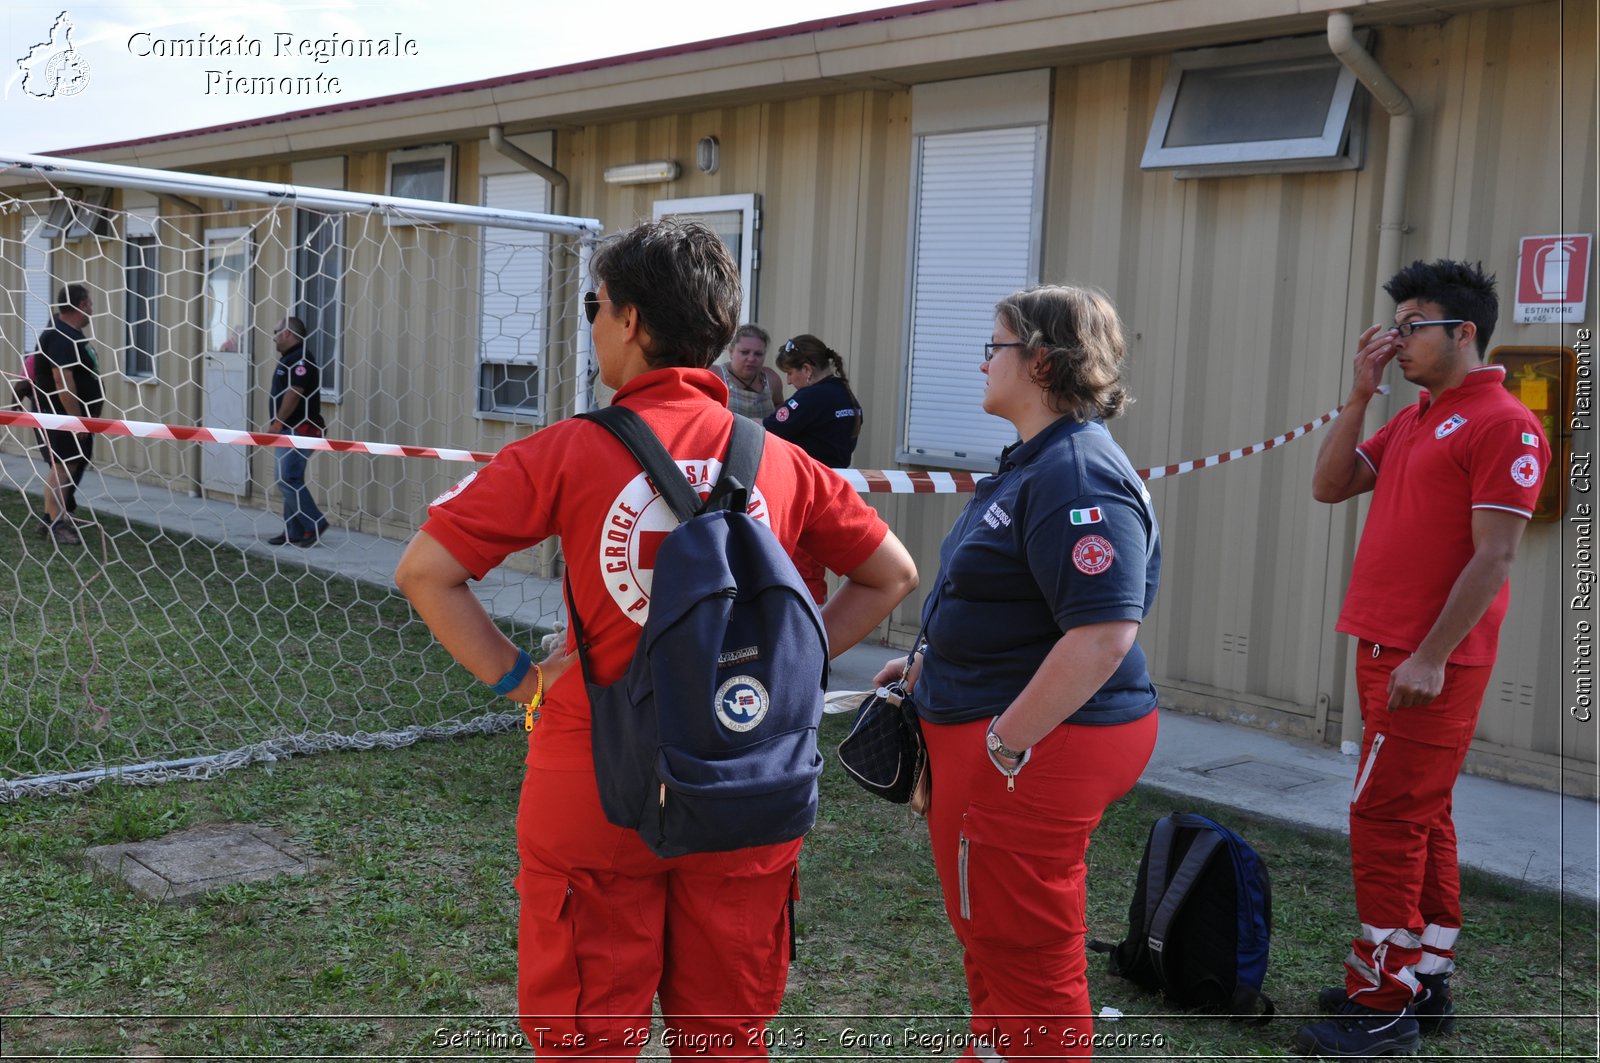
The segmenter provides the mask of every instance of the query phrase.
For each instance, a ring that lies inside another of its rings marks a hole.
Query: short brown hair
[[[604,282],[613,311],[622,306],[634,306],[652,342],[644,355],[651,368],[674,366],[708,368],[729,344],[739,322],[742,299],[739,270],[720,237],[702,222],[671,217],[644,223],[607,239],[596,249],[590,264],[591,274]]]
[[[1041,285],[1014,293],[996,304],[997,321],[1018,337],[1030,352],[1044,352],[1044,363],[1033,379],[1046,391],[1051,409],[1081,421],[1118,416],[1133,400],[1121,379],[1121,368],[1126,350],[1121,320],[1108,297],[1097,289],[1064,285]]]

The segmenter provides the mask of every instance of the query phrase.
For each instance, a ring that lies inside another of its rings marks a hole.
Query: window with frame
[[[26,222],[23,244],[24,295],[22,300],[24,320],[28,337],[26,350],[37,350],[38,335],[52,325],[52,303],[55,296],[50,266],[50,258],[58,232],[47,217],[40,215]]]
[[[343,242],[345,218],[340,214],[309,209],[296,209],[295,214],[294,292],[295,313],[306,325],[305,347],[316,359],[321,371],[321,389],[323,397],[336,402],[343,390],[342,323],[342,290],[344,274]]]
[[[397,197],[445,202],[452,201],[454,149],[452,145],[434,145],[425,147],[393,150],[388,156],[387,194]]]
[[[533,231],[493,228],[485,230],[481,260],[481,287],[477,403],[478,413],[522,419],[541,419],[545,413],[547,329],[550,319],[549,234]],[[531,171],[484,176],[482,202],[486,207],[546,214],[549,208],[549,184]]]
[[[1142,169],[1174,169],[1178,177],[1276,172],[1323,171],[1360,168],[1364,155],[1365,110],[1355,74],[1330,53],[1325,39],[1318,36],[1197,50],[1173,54],[1155,112],[1141,164]]]
[[[985,471],[994,470],[1001,450],[1016,439],[1011,423],[983,413],[983,344],[991,338],[995,304],[1006,295],[1037,282],[1040,257],[1049,72],[1029,72],[915,86],[913,93],[913,162],[903,431],[895,457],[902,462]]]
[[[159,245],[153,232],[140,233],[133,231],[131,226],[124,245],[124,318],[126,330],[126,342],[123,358],[123,374],[134,380],[153,379],[156,375],[157,329],[157,310],[160,281],[159,262]]]
[[[743,299],[740,323],[756,322],[760,261],[758,244],[761,225],[760,197],[755,194],[733,194],[718,196],[660,200],[653,203],[653,218],[684,217],[703,222],[722,239],[740,270]]]

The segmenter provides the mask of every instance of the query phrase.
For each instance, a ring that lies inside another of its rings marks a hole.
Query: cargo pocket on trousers
[[[579,1009],[580,982],[576,949],[576,938],[570,902],[572,891],[568,877],[522,867],[516,881],[521,900],[519,923],[518,962],[519,1011],[525,1016],[538,1016],[552,1026],[575,1029],[575,1019]]]
[[[973,937],[1003,945],[1025,948],[1083,933],[1083,859],[1086,840],[1083,825],[973,803],[963,817],[958,853],[959,911]]]

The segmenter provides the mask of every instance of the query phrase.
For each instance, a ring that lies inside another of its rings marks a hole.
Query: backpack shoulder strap
[[[1223,845],[1223,840],[1215,831],[1205,830],[1197,835],[1160,896],[1159,904],[1153,909],[1147,908],[1147,926],[1149,949],[1164,983],[1169,983],[1165,965],[1165,946],[1171,926],[1187,900],[1192,889],[1212,854]]]
[[[727,509],[736,512],[747,511],[763,455],[766,432],[757,422],[744,417],[734,415],[731,437],[718,480],[704,506],[706,510]]]
[[[680,522],[687,521],[702,509],[698,494],[689,486],[687,480],[655,433],[644,420],[631,410],[618,404],[578,414],[578,418],[592,421],[607,429],[626,447],[653,482]]]
[[[1176,830],[1172,815],[1159,818],[1153,826],[1147,844],[1144,913],[1144,928],[1146,935],[1161,904],[1169,879],[1168,867],[1173,854]]]

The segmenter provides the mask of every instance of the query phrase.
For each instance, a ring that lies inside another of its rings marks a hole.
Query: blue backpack
[[[607,428],[629,449],[681,523],[664,537],[656,555],[648,616],[628,669],[620,680],[605,687],[594,682],[583,628],[567,586],[568,604],[591,706],[592,747],[602,807],[610,823],[637,831],[653,852],[662,857],[731,850],[792,840],[805,834],[815,822],[822,757],[816,745],[828,672],[828,645],[820,614],[791,560],[769,528],[746,512],[766,435],[757,422],[734,416],[732,436],[719,479],[704,504],[647,423],[625,407],[612,406],[580,415]]]
[[[1109,953],[1109,971],[1163,994],[1174,1004],[1240,1017],[1269,1018],[1276,1009],[1262,990],[1268,963],[1272,920],[1270,879],[1264,863],[1254,849],[1236,833],[1203,816],[1176,812],[1158,820],[1151,829],[1130,904],[1128,936],[1118,945],[1090,941],[1093,950]]]

